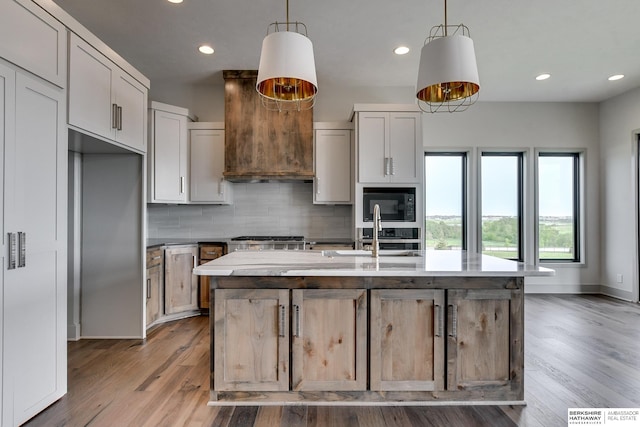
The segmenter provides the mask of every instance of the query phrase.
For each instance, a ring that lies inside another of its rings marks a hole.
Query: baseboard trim
[[[602,286],[598,284],[555,284],[551,285],[533,284],[525,284],[525,294],[602,294]]]

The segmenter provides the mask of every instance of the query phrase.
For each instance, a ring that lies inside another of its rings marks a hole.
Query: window
[[[579,247],[579,169],[580,159],[578,153],[538,153],[538,258],[542,261],[567,261],[576,262],[580,260]]]
[[[481,164],[481,233],[482,253],[498,257],[522,261],[522,194],[523,172],[523,153],[486,153],[482,153]]]
[[[452,153],[425,153],[425,160],[425,248],[430,249],[448,250],[455,249],[466,249],[466,165],[467,157],[465,152],[454,152]]]

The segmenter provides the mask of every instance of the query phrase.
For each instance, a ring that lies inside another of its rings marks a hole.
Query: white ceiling
[[[480,101],[556,101],[589,102],[600,101],[640,86],[640,0],[448,0],[448,24],[463,23],[469,27],[475,46],[481,84]],[[164,0],[53,0],[149,78],[151,83],[202,84],[223,84],[222,69],[257,69],[262,41],[271,22],[285,20],[286,0],[188,0],[176,5]],[[415,87],[420,50],[431,27],[444,22],[444,0],[381,1],[377,0],[290,0],[290,21],[303,21],[313,42],[320,94],[323,86],[392,86]],[[215,48],[214,55],[204,56],[196,48],[205,42]],[[391,51],[400,44],[411,47],[410,54],[395,56]],[[552,73],[550,80],[539,82],[534,77],[543,72]],[[615,82],[606,81],[611,74],[625,74],[626,78]]]

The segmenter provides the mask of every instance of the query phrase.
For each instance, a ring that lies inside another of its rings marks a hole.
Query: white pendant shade
[[[473,41],[468,36],[454,35],[435,38],[423,46],[421,53],[417,82],[416,96],[421,101],[428,103],[459,103],[463,100],[477,94],[480,88],[478,72]],[[458,111],[457,107],[454,111]]]
[[[301,33],[287,31],[278,31],[267,35],[263,40],[256,87],[257,91],[264,97],[275,102],[292,102],[298,104],[302,101],[311,102],[311,107],[317,90],[317,81],[312,41]]]

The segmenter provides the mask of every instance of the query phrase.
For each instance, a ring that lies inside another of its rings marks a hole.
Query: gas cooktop
[[[236,241],[304,241],[304,236],[267,236],[261,235],[263,236],[241,236],[232,238],[231,240]]]

